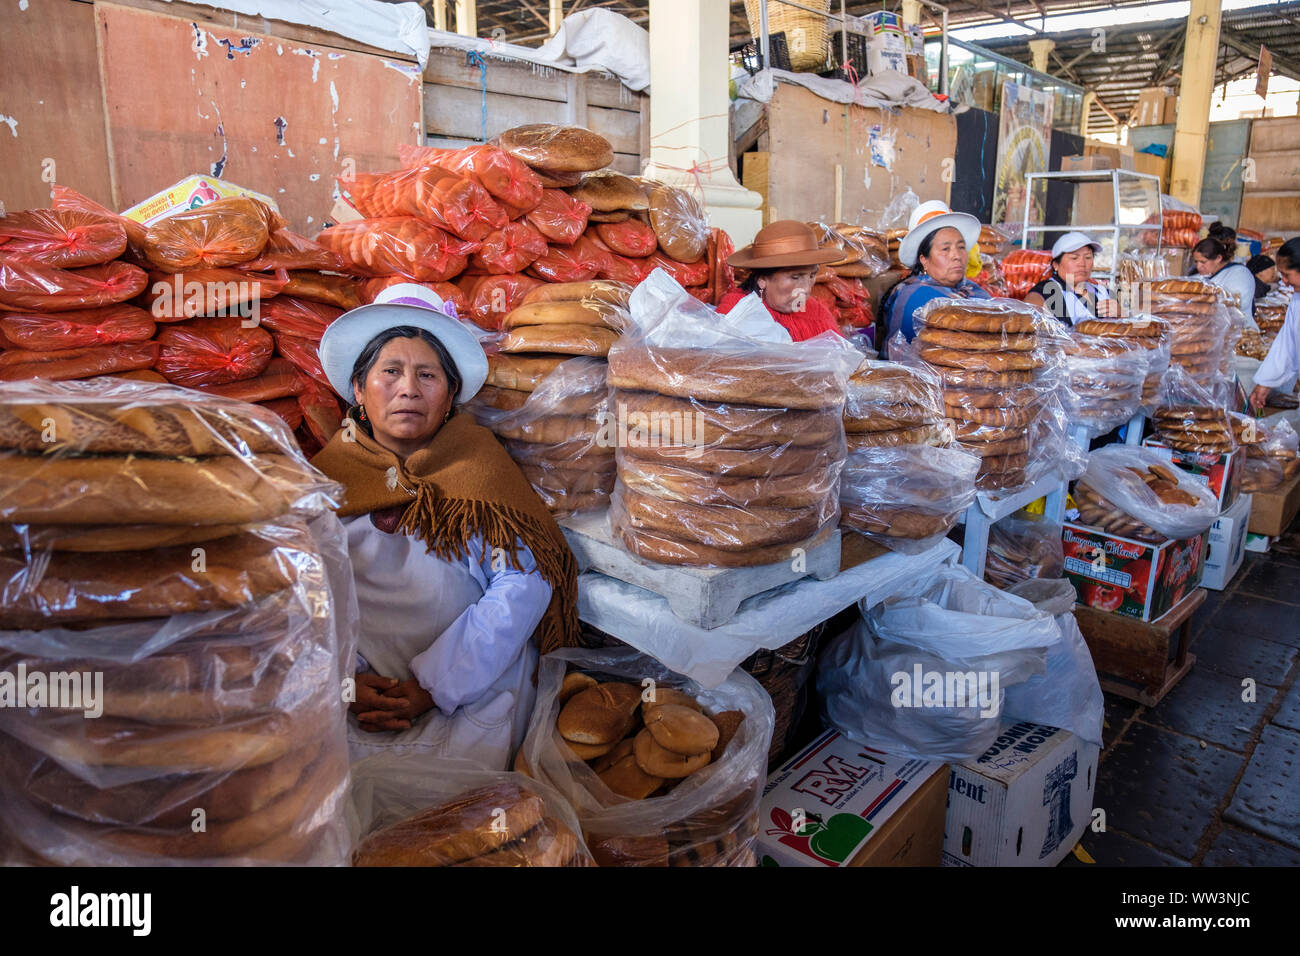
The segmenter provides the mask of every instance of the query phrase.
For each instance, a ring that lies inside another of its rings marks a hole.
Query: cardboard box
[[[893,34],[901,38],[903,33],[903,26],[901,14],[882,10],[869,13],[859,19],[862,31],[870,37]]]
[[[1240,495],[1233,506],[1222,513],[1210,529],[1201,586],[1216,590],[1224,590],[1232,580],[1243,563],[1245,541],[1251,506],[1251,494]]]
[[[1130,126],[1145,126],[1162,125],[1174,123],[1176,119],[1177,95],[1169,93],[1163,86],[1140,90],[1137,103],[1130,117]]]
[[[1230,508],[1239,496],[1244,466],[1244,449],[1238,448],[1231,453],[1217,454],[1206,454],[1174,450],[1153,437],[1145,440],[1142,447],[1149,448],[1167,458],[1182,470],[1189,473],[1214,494],[1219,504],[1220,514]]]
[[[985,69],[975,73],[972,79],[972,97],[973,105],[980,109],[990,112],[994,111],[995,96],[997,92],[997,78],[996,71],[992,69]]]
[[[1170,162],[1169,157],[1163,157],[1139,151],[1134,153],[1134,171],[1160,177],[1161,193],[1167,193],[1170,173]]]
[[[876,76],[888,69],[907,74],[907,57],[904,51],[901,36],[885,35],[872,38],[867,44],[867,61],[869,73]]]
[[[1271,540],[1268,536],[1252,533],[1247,531],[1244,544],[1244,550],[1248,552],[1259,553],[1269,553]]]
[[[1112,162],[1109,168],[1132,170],[1135,152],[1133,146],[1111,144],[1096,140],[1088,139],[1085,143],[1084,156],[1098,155],[1106,157]]]
[[[1285,533],[1300,510],[1300,474],[1273,490],[1254,493],[1248,529],[1251,533],[1272,537],[1278,537]]]
[[[1077,843],[1091,820],[1099,747],[1077,738],[1069,731],[1031,723],[1006,721],[994,745],[979,758],[951,766],[943,858],[944,866],[1056,866]]]
[[[1075,586],[1078,603],[1145,621],[1156,620],[1198,586],[1202,576],[1208,531],[1190,538],[1166,541],[1157,545],[1115,535],[1067,520],[1063,523],[1062,538],[1065,557],[1065,576]]]
[[[948,777],[944,763],[891,756],[856,743],[831,729],[820,736],[770,776],[761,802],[759,836],[760,864],[767,866],[938,866],[941,858]]]
[[[1072,224],[1091,226],[1102,225],[1112,222],[1115,215],[1112,184],[1108,181],[1074,183],[1074,196]],[[1061,159],[1061,170],[1067,172],[1115,169],[1111,157],[1094,154],[1085,156],[1066,156]]]
[[[178,210],[195,208],[220,199],[245,196],[260,200],[278,212],[278,207],[273,199],[263,194],[214,177],[194,174],[123,212],[123,216],[148,226]]]

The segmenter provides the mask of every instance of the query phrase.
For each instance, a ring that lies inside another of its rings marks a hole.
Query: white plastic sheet
[[[613,74],[632,90],[643,91],[650,86],[650,56],[648,31],[622,15],[606,9],[588,9],[571,14],[564,19],[559,31],[534,52],[538,59],[581,69],[601,69]]]

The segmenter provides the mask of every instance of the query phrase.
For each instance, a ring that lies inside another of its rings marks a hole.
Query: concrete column
[[[903,0],[902,9],[902,18],[904,25],[908,26],[913,25],[917,25],[921,23],[923,14],[923,7],[919,0]]]
[[[556,34],[562,24],[564,16],[563,11],[563,4],[562,0],[549,0],[549,28],[552,36]]]
[[[477,0],[456,0],[456,32],[461,35],[477,37]]]
[[[441,31],[447,31],[447,17],[446,0],[433,0],[434,29]]]
[[[1038,38],[1029,41],[1028,45],[1031,53],[1033,69],[1040,72],[1047,73],[1048,69],[1049,55],[1054,51],[1056,46],[1055,41],[1049,38]]]
[[[1079,135],[1086,138],[1089,133],[1089,119],[1092,106],[1097,97],[1096,93],[1092,91],[1086,91],[1082,99]]]
[[[1204,172],[1210,110],[1215,73],[1221,16],[1221,0],[1192,0],[1187,23],[1172,155],[1170,195],[1199,208]]]
[[[727,231],[738,248],[749,243],[762,224],[761,195],[741,187],[731,172],[729,162],[730,142],[728,71],[729,5],[715,0],[650,0],[650,48],[651,68],[650,159],[644,175],[689,189],[702,202],[711,224]]]

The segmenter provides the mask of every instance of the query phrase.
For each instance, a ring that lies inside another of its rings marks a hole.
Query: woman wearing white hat
[[[474,334],[428,288],[401,283],[382,291],[372,304],[345,313],[326,330],[318,352],[332,387],[348,402],[355,402],[339,431],[312,463],[345,488],[340,514],[346,529],[360,612],[359,656],[349,735],[354,759],[384,750],[469,759],[489,768],[504,769],[522,738],[533,700],[533,673],[538,651],[576,643],[576,565],[561,533],[523,475],[491,434],[455,409],[481,389],[489,363]]]
[[[987,299],[992,297],[982,288],[965,277],[969,251],[978,241],[981,226],[975,216],[952,212],[947,204],[937,199],[920,204],[909,219],[909,230],[900,243],[898,259],[912,270],[908,277],[891,291],[882,305],[881,314],[888,318],[887,342],[901,332],[909,343],[915,335],[914,322],[916,311],[930,301],[940,298],[966,298]]]
[[[1043,308],[1066,325],[1099,317],[1117,317],[1119,313],[1118,303],[1111,297],[1105,287],[1091,281],[1095,252],[1101,252],[1102,245],[1081,232],[1072,231],[1064,234],[1054,244],[1052,250],[1052,271],[1049,277],[1035,285],[1025,297],[1024,302]]]

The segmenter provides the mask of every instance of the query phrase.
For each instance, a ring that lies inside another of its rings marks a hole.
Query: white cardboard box
[[[1221,514],[1210,529],[1201,586],[1216,590],[1223,590],[1231,582],[1244,560],[1244,547],[1251,506],[1251,494],[1241,494],[1230,508]]]
[[[780,866],[852,866],[892,816],[910,801],[934,775],[945,771],[943,762],[895,757],[857,743],[829,729],[770,775],[762,796],[758,842],[760,854]],[[942,790],[935,794],[933,865],[938,859],[939,831],[942,827]]]
[[[1025,722],[1005,721],[995,744],[981,757],[951,766],[943,861],[945,866],[1055,866],[1074,846],[1091,820],[1092,802],[1100,747],[1079,739],[1066,730]]]

